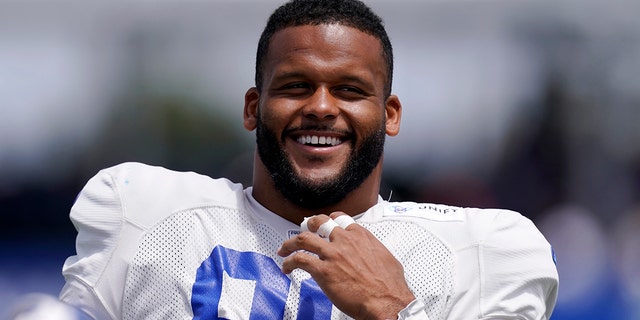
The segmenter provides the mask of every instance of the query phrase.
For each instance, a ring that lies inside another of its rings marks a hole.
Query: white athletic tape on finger
[[[321,236],[321,237],[328,238],[334,228],[339,226],[333,219],[329,219],[329,220],[322,224],[320,226],[317,231],[317,234]]]
[[[347,215],[341,215],[334,219],[333,219],[339,226],[343,228],[347,228],[350,225],[355,223],[355,221],[351,216]]]
[[[310,217],[305,217],[301,223],[300,226],[302,232],[310,231],[309,230],[307,224],[307,222],[309,218]]]

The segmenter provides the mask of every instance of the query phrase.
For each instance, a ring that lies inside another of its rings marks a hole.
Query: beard
[[[341,169],[337,176],[320,179],[312,179],[301,176],[296,173],[288,155],[282,147],[281,140],[277,138],[276,133],[258,118],[256,132],[257,145],[259,157],[269,172],[276,189],[287,199],[299,207],[312,210],[316,210],[336,204],[342,200],[351,192],[359,187],[370,175],[382,158],[386,133],[383,121],[381,126],[363,139],[359,146],[355,140],[350,140],[354,145],[346,162]],[[316,128],[304,128],[308,129],[318,129]]]

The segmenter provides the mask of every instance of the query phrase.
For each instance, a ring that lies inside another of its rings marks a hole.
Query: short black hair
[[[392,47],[381,18],[362,2],[358,0],[291,0],[275,10],[269,19],[259,41],[256,58],[255,81],[256,88],[261,91],[263,82],[264,61],[267,55],[271,39],[275,33],[288,27],[308,25],[338,24],[355,28],[379,39],[382,49],[382,55],[386,63],[387,78],[385,84],[385,96],[389,96],[391,91],[393,72],[393,56]]]

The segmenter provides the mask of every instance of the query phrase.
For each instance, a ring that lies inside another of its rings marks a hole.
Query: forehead
[[[265,73],[270,73],[284,67],[299,67],[312,68],[316,67],[330,69],[334,67],[346,66],[355,68],[366,69],[376,76],[385,76],[386,68],[386,63],[383,57],[381,43],[376,37],[352,27],[338,24],[322,24],[318,25],[308,25],[288,27],[278,31],[273,36],[270,42],[268,51],[265,61]]]

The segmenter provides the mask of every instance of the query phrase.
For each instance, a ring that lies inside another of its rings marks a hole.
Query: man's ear
[[[390,136],[394,136],[398,134],[400,129],[400,125],[402,112],[402,107],[399,98],[395,95],[390,95],[387,99],[385,104],[386,120],[386,134]]]
[[[243,119],[244,117],[244,126],[247,130],[251,131],[256,129],[257,125],[259,100],[259,92],[257,88],[253,87],[248,89],[245,95],[244,110]]]

